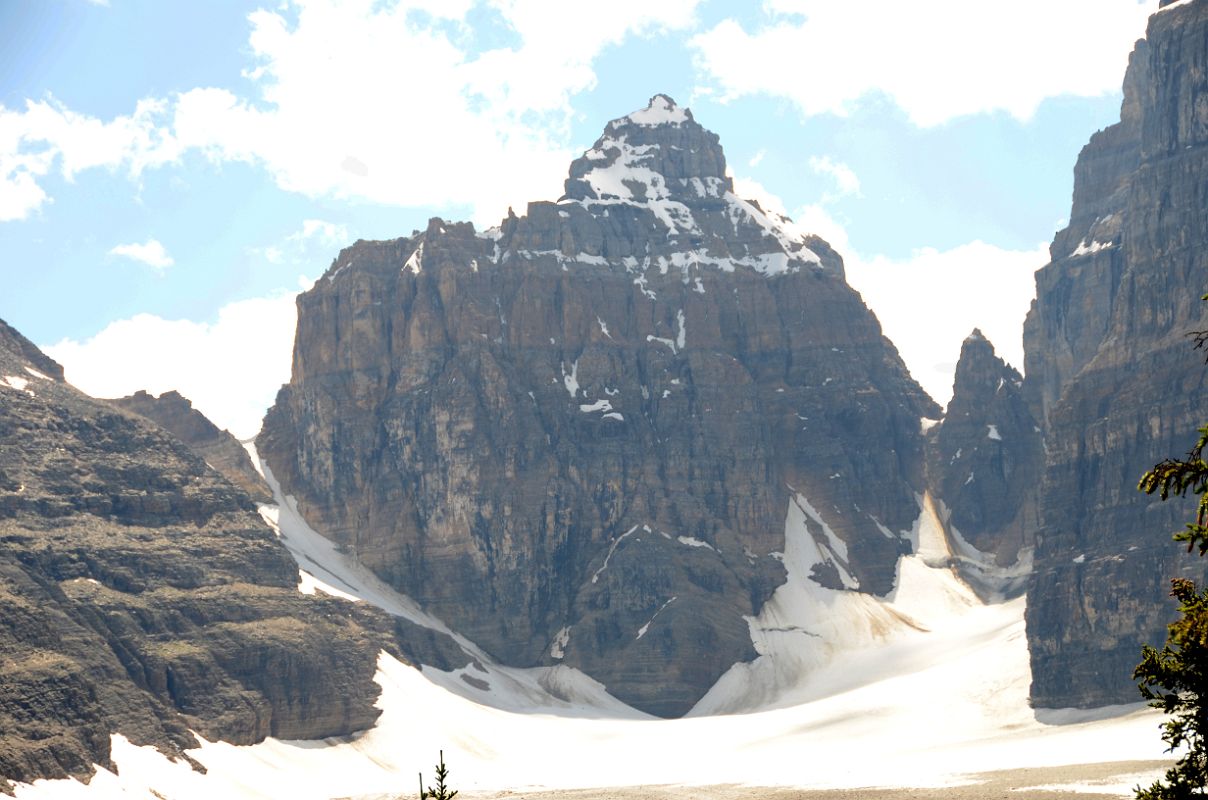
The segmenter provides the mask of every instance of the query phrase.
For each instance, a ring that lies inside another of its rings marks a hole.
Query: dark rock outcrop
[[[186,444],[212,467],[259,503],[273,503],[271,490],[256,470],[246,450],[229,431],[220,429],[200,412],[193,408],[191,401],[174,391],[166,392],[156,397],[144,391],[138,391],[134,395],[107,401],[121,408],[152,420]]]
[[[88,779],[95,763],[110,767],[110,734],[119,732],[138,745],[155,745],[174,757],[196,744],[190,729],[212,739],[249,744],[265,737],[312,738],[348,734],[371,725],[377,716],[376,653],[397,635],[390,620],[339,600],[299,595],[297,566],[258,514],[250,497],[207,467],[203,460],[154,424],[84,395],[62,381],[62,370],[9,327],[0,322],[0,791],[12,791],[10,782],[71,776]]]
[[[807,494],[848,548],[842,568],[864,592],[888,592],[923,490],[922,416],[939,416],[859,298],[844,282],[842,260],[822,241],[734,196],[718,139],[661,95],[646,109],[612,122],[596,145],[572,165],[562,200],[533,203],[489,232],[435,218],[423,233],[392,241],[358,243],[342,252],[314,288],[300,296],[292,378],[267,416],[257,447],[313,526],[506,664],[535,665],[560,661],[581,668],[626,702],[658,715],[682,715],[733,663],[754,657],[747,621],[785,576],[779,560],[790,492]],[[818,579],[842,588],[835,563],[819,564]]]
[[[1167,582],[1175,575],[1204,576],[1205,566],[1169,541],[1191,513],[1190,504],[1143,495],[1134,489],[1141,474],[1163,458],[1185,453],[1205,419],[1205,367],[1190,347],[1187,332],[1206,327],[1201,298],[1208,281],[1208,2],[1199,1],[1155,13],[1129,64],[1121,122],[1095,135],[1079,157],[1070,226],[1057,234],[1051,249],[1052,262],[1037,274],[1038,297],[1024,326],[1028,392],[1044,421],[1047,452],[1033,575],[1028,588],[1027,626],[1033,676],[1032,701],[1037,706],[1095,706],[1139,700],[1131,675],[1143,643],[1160,644],[1175,613]]]
[[[943,515],[951,537],[981,551],[961,566],[965,577],[976,587],[995,594],[1022,592],[1025,570],[1004,579],[996,569],[987,574],[981,566],[1005,568],[1029,560],[1036,520],[1036,487],[1043,468],[1043,446],[1041,430],[1024,397],[1022,376],[995,354],[993,346],[976,328],[963,344],[955,374],[954,391],[943,421],[928,434],[927,473],[932,494],[942,502]]]

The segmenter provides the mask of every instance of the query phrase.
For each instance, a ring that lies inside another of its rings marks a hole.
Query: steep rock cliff
[[[976,328],[963,344],[954,379],[954,392],[942,422],[929,433],[927,449],[928,480],[933,496],[941,500],[944,520],[956,551],[963,554],[962,574],[986,595],[1017,594],[1023,591],[1036,523],[1036,486],[1044,464],[1041,430],[1024,397],[1022,376],[995,354],[994,347]]]
[[[1175,612],[1167,595],[1169,578],[1179,574],[1203,575],[1205,566],[1169,541],[1191,511],[1183,502],[1162,503],[1135,490],[1139,476],[1160,459],[1186,452],[1204,420],[1205,368],[1185,338],[1188,331],[1206,327],[1200,297],[1208,286],[1208,19],[1208,2],[1197,0],[1155,13],[1129,64],[1121,122],[1095,135],[1079,157],[1070,226],[1057,234],[1051,249],[1052,262],[1037,274],[1038,295],[1024,328],[1029,395],[1044,420],[1047,452],[1033,575],[1028,588],[1028,634],[1033,674],[1032,699],[1035,706],[1093,706],[1138,700],[1131,677],[1142,643],[1160,643]]]
[[[314,738],[346,734],[370,726],[376,718],[375,654],[395,636],[392,622],[340,601],[299,595],[297,566],[257,514],[252,500],[156,425],[84,395],[64,382],[62,369],[11,328],[0,321],[0,791],[11,791],[10,782],[71,776],[88,779],[95,763],[110,767],[110,733],[121,733],[137,744],[153,744],[175,757],[196,743],[190,729],[212,739],[251,744],[265,737]]]
[[[566,663],[581,668],[626,702],[661,716],[682,715],[732,663],[754,657],[747,621],[786,575],[780,562],[789,497],[795,491],[807,495],[842,542],[815,532],[827,555],[813,577],[829,587],[889,592],[923,486],[921,416],[939,416],[859,298],[845,283],[841,258],[824,243],[733,194],[718,139],[667,98],[658,95],[647,108],[610,123],[595,146],[572,164],[562,200],[536,203],[487,232],[437,219],[409,238],[352,245],[300,299],[292,377],[266,418],[257,447],[310,521],[383,577],[508,664]]]

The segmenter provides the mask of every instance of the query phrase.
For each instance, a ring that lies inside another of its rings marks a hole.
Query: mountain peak
[[[957,396],[990,398],[1009,385],[1014,393],[1021,385],[1022,377],[1017,370],[997,355],[994,346],[976,327],[963,343],[954,378],[954,400],[958,405]]]
[[[0,355],[6,353],[17,359],[17,364],[23,363],[34,368],[39,372],[57,381],[65,380],[63,367],[46,355],[35,345],[18,331],[7,324],[4,320],[0,319]]]
[[[727,271],[747,265],[765,274],[777,274],[810,265],[842,275],[841,261],[836,257],[824,260],[810,248],[807,234],[782,215],[763,211],[759,206],[736,196],[718,135],[698,124],[688,109],[680,107],[666,94],[653,96],[646,107],[609,122],[595,145],[572,163],[559,209],[574,220],[576,204],[594,218],[631,219],[632,229],[660,230],[657,249],[651,250],[651,242],[642,242],[641,257],[670,259],[683,269],[689,264],[717,264]]]
[[[577,200],[636,200],[643,202],[655,199],[698,200],[704,198],[717,199],[733,191],[733,181],[727,175],[725,156],[718,136],[697,123],[688,109],[680,107],[668,95],[658,94],[651,98],[646,107],[609,122],[593,147],[572,163],[565,187],[566,198]]]
[[[626,124],[653,127],[666,125],[675,126],[695,122],[690,109],[679,107],[672,98],[665,94],[660,93],[651,98],[646,108],[635,111],[610,123],[609,128]]]

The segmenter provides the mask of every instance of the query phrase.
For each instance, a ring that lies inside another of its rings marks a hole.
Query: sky
[[[590,147],[608,123],[666,92],[720,137],[739,194],[777,207],[829,241],[846,259],[849,282],[861,293],[923,387],[946,404],[962,339],[979,326],[1007,360],[1022,371],[1021,327],[1049,241],[1068,218],[1075,158],[1092,133],[1118,120],[1123,70],[1158,0],[1019,0],[1015,3],[783,0],[756,3],[713,0],[615,0],[605,5],[568,0],[315,0],[166,3],[155,0],[3,0],[0,4],[0,316],[65,365],[69,381],[96,397],[178,389],[221,426],[250,437],[289,371],[295,315],[293,301],[352,241],[407,236],[434,216],[490,227],[531,200],[557,200],[571,160]]]

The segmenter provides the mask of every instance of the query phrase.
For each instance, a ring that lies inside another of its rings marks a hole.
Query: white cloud
[[[1060,95],[1099,96],[1119,89],[1131,44],[1144,34],[1146,18],[1156,4],[1134,0],[1020,0],[1014,3],[971,3],[966,0],[934,0],[924,3],[877,0],[849,3],[826,0],[768,0],[769,24],[751,32],[729,19],[693,39],[697,66],[716,87],[705,87],[724,100],[758,93],[791,99],[806,116],[827,113],[846,115],[861,98],[881,92],[890,98],[919,126],[934,126],[963,115],[1002,110],[1022,120],[1029,120],[1042,100]]]
[[[313,264],[316,259],[331,255],[332,251],[350,244],[351,238],[348,226],[317,219],[305,219],[298,230],[286,236],[277,242],[267,246],[250,248],[249,252],[264,258],[268,262],[276,265],[288,263],[303,264]]]
[[[227,428],[240,439],[255,435],[280,386],[289,379],[292,347],[296,323],[295,294],[283,293],[274,296],[233,302],[220,310],[217,321],[210,324],[181,320],[168,320],[146,313],[112,323],[95,336],[83,342],[67,339],[41,349],[64,366],[68,381],[92,396],[109,398],[129,395],[143,388],[156,395],[175,389],[191,400],[197,408],[220,427]]]
[[[174,260],[167,252],[163,245],[157,239],[149,239],[144,243],[133,243],[114,246],[109,252],[110,255],[125,257],[143,263],[160,271],[174,264]]]
[[[109,122],[74,112],[52,98],[40,101],[27,100],[24,111],[10,110],[0,104],[0,221],[21,220],[39,209],[49,198],[38,181],[48,175],[57,162],[61,176],[70,181],[81,171],[93,168],[126,166],[132,177],[138,177],[144,169],[171,161],[178,153],[170,136],[161,126],[166,119],[167,103],[156,100],[141,100],[131,115],[118,116]]]
[[[815,173],[831,177],[835,181],[837,188],[837,196],[861,196],[859,178],[847,164],[835,161],[829,156],[811,156],[808,163]]]
[[[487,0],[521,43],[473,54],[462,44],[472,3],[425,0],[384,4],[368,0],[297,0],[278,11],[259,10],[250,15],[249,45],[257,65],[244,74],[259,87],[257,97],[241,97],[225,89],[198,87],[167,98],[143,100],[133,114],[106,121],[73,112],[55,101],[28,101],[24,112],[0,108],[0,221],[23,219],[49,201],[41,181],[56,163],[67,180],[85,168],[126,166],[134,177],[148,167],[173,162],[194,149],[215,162],[238,161],[263,165],[283,188],[311,196],[330,196],[409,206],[471,205],[475,222],[495,225],[512,205],[522,211],[527,200],[559,197],[568,162],[576,155],[566,144],[573,114],[569,98],[596,85],[592,63],[604,49],[629,37],[691,26],[698,0],[616,0],[602,16],[585,0],[553,4],[539,0]]]
[[[514,115],[533,110],[553,110],[567,113],[570,95],[595,87],[596,78],[591,64],[605,47],[618,44],[628,37],[685,28],[694,24],[697,0],[611,0],[605,13],[599,13],[600,5],[584,0],[550,2],[546,0],[489,0],[524,43],[517,49],[498,49],[484,54],[466,67],[470,76],[470,89],[506,113]]]
[[[848,280],[878,317],[885,334],[893,341],[916,380],[943,406],[951,397],[953,376],[962,341],[977,326],[994,345],[998,355],[1023,372],[1022,324],[1035,293],[1034,273],[1049,261],[1047,244],[1040,244],[1032,251],[1007,250],[978,240],[944,251],[923,247],[902,260],[877,256],[866,259],[850,251],[845,254]]]
[[[50,171],[55,155],[54,151],[44,147],[35,149],[24,147],[27,133],[26,115],[19,112],[11,111],[0,105],[0,221],[20,220],[42,207],[49,198],[37,181]]]
[[[572,153],[564,144],[571,117],[569,97],[595,85],[591,63],[603,48],[636,33],[691,23],[695,0],[656,4],[627,0],[582,25],[586,2],[552,4],[530,0],[496,0],[492,4],[522,42],[516,49],[498,48],[470,57],[442,28],[418,25],[410,2],[390,6],[310,0],[297,4],[296,21],[264,10],[251,15],[251,47],[257,59],[263,105],[255,105],[218,90],[196,90],[180,97],[175,127],[182,146],[197,146],[214,156],[263,162],[283,187],[310,195],[330,194],[401,205],[473,204],[475,221],[496,224],[510,205],[522,210],[528,199],[558,197]],[[470,3],[428,5],[427,11],[462,24]]]
[[[348,244],[349,233],[347,226],[316,219],[305,219],[301,230],[287,237],[287,241],[303,245],[313,242],[325,248],[329,248]]]
[[[0,222],[25,219],[50,199],[37,182],[37,177],[45,172],[33,169],[27,164],[6,166],[4,157],[0,155]]]
[[[824,205],[814,204],[797,209],[792,215],[799,227],[821,237],[846,259],[854,256],[854,252],[844,225],[836,219]]]

